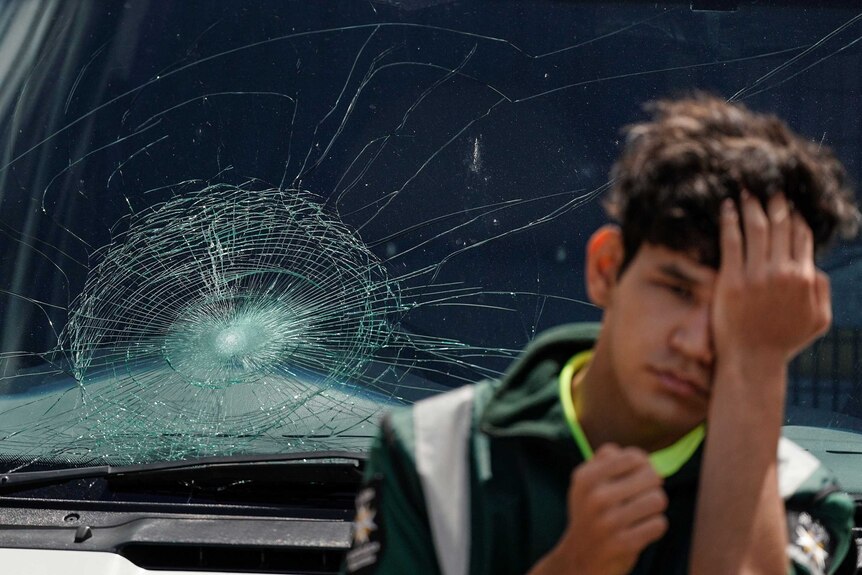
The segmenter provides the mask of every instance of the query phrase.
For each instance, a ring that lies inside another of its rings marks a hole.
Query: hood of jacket
[[[559,396],[558,378],[563,367],[576,353],[593,348],[599,333],[600,323],[579,323],[560,326],[545,332],[535,339],[502,378],[482,414],[479,427],[486,433],[493,436],[543,437],[552,440],[572,437],[566,422]]]

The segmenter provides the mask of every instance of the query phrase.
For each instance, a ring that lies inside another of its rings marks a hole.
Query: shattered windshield
[[[2,471],[103,464],[130,464],[226,455],[366,449],[382,411],[469,382],[497,375],[539,331],[565,322],[599,320],[600,312],[586,301],[582,273],[584,240],[604,219],[600,200],[620,144],[620,127],[638,119],[643,101],[703,89],[780,115],[802,133],[833,149],[859,182],[862,10],[836,2],[822,8],[740,1],[660,3],[615,2],[375,0],[333,2],[4,0],[0,5],[0,461]],[[836,291],[833,331],[793,365],[787,423],[862,432],[858,245],[849,243],[822,262]]]

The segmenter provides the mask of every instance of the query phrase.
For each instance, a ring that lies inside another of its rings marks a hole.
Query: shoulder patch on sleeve
[[[382,481],[380,476],[375,476],[367,485],[360,489],[355,499],[356,513],[353,525],[352,545],[345,558],[346,573],[366,574],[372,573],[383,551],[384,537],[384,530],[381,513],[382,487]]]
[[[787,518],[788,524],[788,544],[787,553],[789,558],[796,564],[804,569],[810,575],[826,575],[832,562],[832,555],[834,551],[834,545],[829,533],[825,527],[808,513],[804,512],[788,512]]]

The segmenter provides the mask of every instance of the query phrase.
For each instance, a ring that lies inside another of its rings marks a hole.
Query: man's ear
[[[611,293],[617,282],[619,273],[624,257],[624,247],[620,227],[608,224],[602,227],[593,234],[588,242],[586,258],[586,286],[589,299],[595,304],[603,309],[607,306],[611,298]]]

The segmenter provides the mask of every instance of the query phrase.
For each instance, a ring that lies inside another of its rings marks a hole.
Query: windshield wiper
[[[28,472],[13,472],[0,475],[0,492],[13,491],[23,487],[32,487],[59,484],[74,480],[100,478],[108,479],[113,484],[127,486],[143,485],[154,486],[193,481],[202,485],[249,479],[265,482],[298,483],[308,482],[358,484],[366,458],[365,454],[347,451],[315,451],[298,453],[252,456],[244,455],[203,458],[192,460],[123,466],[106,465]]]

